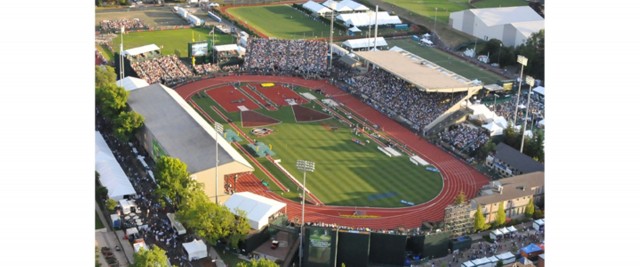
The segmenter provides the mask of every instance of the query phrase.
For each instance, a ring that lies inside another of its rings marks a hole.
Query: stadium
[[[425,254],[427,243],[432,242],[440,247],[431,251],[430,255],[446,255],[446,249],[441,247],[450,236],[424,239],[423,231],[444,221],[445,210],[461,193],[471,200],[490,179],[460,158],[425,138],[430,132],[448,122],[466,108],[484,86],[479,83],[398,47],[383,51],[367,48],[340,56],[324,39],[291,37],[275,38],[252,37],[243,32],[237,35],[237,45],[214,46],[213,40],[186,41],[187,58],[167,53],[154,43],[124,51],[121,81],[138,77],[145,82],[125,86],[130,91],[128,106],[146,119],[137,139],[153,160],[163,154],[180,158],[187,166],[192,178],[201,183],[210,201],[224,204],[237,193],[248,192],[285,204],[283,210],[274,210],[269,216],[282,212],[286,217],[285,226],[306,224],[304,266],[323,266],[329,262],[397,264],[405,258],[405,247],[414,242],[416,254]],[[300,159],[315,163],[314,171],[303,172],[297,164]],[[348,257],[348,247],[362,247],[356,244],[370,244],[371,248]],[[320,247],[329,242],[332,251],[312,252]],[[351,245],[338,246],[338,240],[346,240]],[[197,26],[206,25],[209,19],[205,17]],[[374,258],[386,252],[389,258]],[[249,251],[257,246],[245,244]],[[301,241],[297,240],[289,246],[294,247]]]

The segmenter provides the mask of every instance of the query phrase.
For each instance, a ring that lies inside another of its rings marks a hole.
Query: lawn
[[[102,223],[96,210],[95,213],[95,229],[101,229],[105,227]]]
[[[157,31],[137,32],[124,33],[124,50],[150,44],[155,44],[161,48],[161,53],[164,55],[176,54],[177,50],[180,57],[187,57],[187,51],[188,43],[194,41],[204,41],[210,38],[210,29],[202,28],[192,28],[188,29],[184,29]],[[233,42],[232,36],[220,33],[215,33],[215,45],[228,44]],[[112,47],[117,50],[119,50],[120,38],[119,36],[113,39]]]
[[[286,39],[297,39],[321,37],[329,37],[329,25],[322,22],[314,20],[301,11],[295,9],[287,5],[273,5],[271,6],[237,7],[227,9],[227,12],[234,16],[239,21],[248,24],[269,37],[274,37]]]
[[[112,63],[115,62],[113,52],[106,47],[106,45],[96,45],[96,48],[108,62]]]
[[[269,126],[275,133],[264,137],[254,137],[259,141],[272,146],[277,158],[282,160],[281,164],[302,183],[303,174],[296,169],[295,162],[299,159],[314,161],[316,165],[315,172],[307,174],[307,187],[326,204],[331,205],[389,207],[401,207],[400,199],[416,203],[425,202],[435,197],[442,189],[442,179],[440,174],[431,172],[410,163],[407,155],[391,158],[379,152],[374,142],[363,146],[353,142],[351,138],[357,138],[363,142],[367,139],[363,136],[355,137],[349,128],[333,119],[314,123],[295,123],[290,106],[285,106],[276,111],[257,110],[258,112],[282,121],[280,125]],[[260,159],[262,163],[288,187],[294,192],[297,192],[292,182],[267,161]],[[210,106],[212,100],[197,99],[199,105]],[[341,125],[337,131],[331,131],[324,125]],[[249,137],[252,128],[243,128]],[[315,104],[306,104],[308,108],[313,108]],[[238,112],[228,114],[235,118]],[[241,124],[238,120],[234,120],[237,126]]]
[[[387,41],[390,47],[397,46],[426,59],[471,80],[478,79],[487,84],[495,83],[498,80],[502,80],[505,79],[493,73],[482,69],[459,59],[435,48],[430,47],[420,46],[417,42],[410,39],[391,39]]]

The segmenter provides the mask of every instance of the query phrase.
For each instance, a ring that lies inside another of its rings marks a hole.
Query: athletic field
[[[188,29],[167,30],[159,31],[135,32],[125,33],[124,38],[124,49],[127,49],[152,44],[158,45],[161,49],[161,53],[164,55],[168,55],[179,53],[179,57],[187,57],[188,53],[187,50],[189,42],[196,41],[204,41],[210,38],[210,29],[202,28],[190,28]],[[230,35],[219,33],[215,33],[215,45],[229,44],[233,42],[232,38]],[[118,34],[118,37],[113,39],[112,44],[113,49],[119,50],[120,42],[120,37]]]
[[[477,79],[480,80],[486,84],[491,84],[497,82],[495,81],[505,79],[492,72],[484,70],[474,65],[468,63],[444,52],[432,47],[421,46],[414,40],[407,38],[405,39],[391,39],[387,40],[389,47],[397,46],[426,59],[467,78],[471,80]]]
[[[527,2],[523,0],[481,0],[471,4],[466,0],[382,0],[410,11],[416,14],[432,19],[437,16],[437,22],[446,24],[449,20],[449,15],[451,12],[455,12],[467,9],[478,8],[500,7],[519,6],[527,5]]]
[[[322,23],[324,22],[314,20],[306,14],[287,5],[273,5],[269,6],[235,7],[225,10],[239,21],[247,24],[270,37],[275,37],[285,39],[298,39],[322,37],[329,37],[329,25]]]
[[[348,126],[333,118],[317,122],[296,122],[292,106],[281,106],[277,111],[267,111],[263,109],[253,110],[261,114],[280,121],[280,124],[257,127],[273,129],[273,134],[259,137],[251,134],[252,127],[241,128],[246,135],[270,146],[276,154],[273,158],[282,160],[281,164],[302,183],[303,174],[296,169],[296,160],[301,159],[315,162],[316,168],[315,172],[307,174],[307,188],[326,205],[386,207],[399,207],[406,206],[399,201],[403,200],[417,204],[431,200],[441,191],[443,184],[440,174],[412,164],[406,154],[392,158],[379,151],[375,142],[361,134],[357,137]],[[237,125],[241,126],[242,122],[238,112],[224,112],[220,105],[209,98],[205,99],[194,95],[191,99],[216,120],[221,120],[211,109],[212,105],[219,109]],[[291,181],[271,163],[265,160],[260,160],[281,182],[293,192],[299,192],[295,184]],[[321,106],[312,102],[301,106],[321,111]],[[216,94],[216,88],[223,90],[224,86],[207,90],[207,95]],[[238,91],[232,94],[237,96],[243,93]],[[305,89],[298,89],[302,92],[309,92]],[[249,143],[241,142],[245,147]],[[233,95],[226,92],[220,94]],[[353,141],[354,137],[360,144]],[[230,126],[227,122],[225,129]]]

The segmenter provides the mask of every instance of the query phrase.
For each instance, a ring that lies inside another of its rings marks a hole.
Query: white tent
[[[322,15],[326,13],[331,13],[331,9],[322,5],[311,0],[309,0],[309,1],[303,4],[302,7],[310,11],[315,14],[320,15]]]
[[[351,12],[354,10],[353,9],[346,5],[341,2],[337,2],[332,0],[328,0],[321,4],[329,8],[338,12]]]
[[[135,195],[136,192],[128,178],[105,141],[100,132],[96,131],[95,134],[96,145],[95,152],[95,169],[100,175],[100,183],[107,188],[109,198],[116,200],[120,200],[129,195]]]
[[[349,7],[351,9],[356,12],[361,12],[370,10],[369,8],[361,4],[354,1],[348,0],[342,0],[340,3],[341,5]]]
[[[130,201],[126,199],[122,199],[118,201],[123,211],[123,214],[127,215],[127,214],[131,213],[131,208],[137,208],[137,206],[134,201]]]
[[[498,258],[498,259],[503,261],[503,264],[507,264],[515,262],[515,255],[514,255],[510,252],[506,252],[495,256]]]
[[[207,252],[207,247],[205,243],[201,240],[194,240],[194,241],[187,243],[183,243],[182,245],[188,255],[188,259],[189,261],[202,259],[203,258],[207,257],[208,253]]]
[[[286,203],[281,202],[248,192],[233,193],[233,195],[223,204],[235,214],[238,215],[238,210],[245,211],[247,218],[252,229],[260,230],[269,224],[269,217],[276,213],[286,206]]]
[[[539,128],[543,128],[545,125],[545,120],[543,119],[539,121],[538,122],[538,126]]]
[[[121,87],[123,87],[126,91],[130,91],[143,87],[149,86],[149,85],[145,80],[134,77],[129,76],[124,78],[117,81],[116,84]]]
[[[537,86],[539,87],[535,87],[533,90],[533,92],[537,93],[543,96],[545,95],[544,90],[545,92],[545,88],[541,86]]]
[[[502,116],[501,116],[494,118],[494,122],[499,126],[503,128],[507,128],[508,127],[508,123],[506,119]]]
[[[145,250],[149,250],[149,248],[144,241],[140,242],[137,242],[133,244],[133,246],[135,253],[138,253],[140,249],[144,248]]]
[[[506,229],[508,229],[510,233],[516,233],[518,231],[514,226],[510,226]]]
[[[374,12],[355,13],[343,14],[336,16],[336,20],[341,22],[347,26],[356,26],[358,27],[371,26],[375,25],[377,21],[378,25],[390,25],[401,24],[402,22],[398,16],[391,16],[388,12],[384,11],[377,13],[377,20],[376,18],[376,13]]]
[[[349,27],[349,31],[356,33],[357,32],[361,32],[361,30],[355,26],[354,26],[350,28]]]
[[[496,240],[497,239],[503,235],[504,234],[497,229],[490,232],[490,237],[492,240]]]
[[[182,224],[177,220],[176,221],[175,214],[173,213],[167,213],[167,216],[169,220],[172,227],[177,231],[178,235],[181,235],[186,234],[186,230]]]
[[[468,262],[464,262],[461,266],[462,267],[475,267],[475,264],[471,261],[466,261]]]
[[[509,234],[509,230],[505,227],[498,229],[501,233],[502,232],[503,235]]]
[[[377,47],[383,47],[388,46],[387,42],[386,41],[383,37],[377,37],[377,39],[375,38],[366,38],[354,39],[348,40],[343,42],[343,45],[351,49],[359,49],[371,47],[371,49],[374,45]]]
[[[501,127],[496,123],[492,121],[492,122],[483,125],[482,127],[486,129],[490,132],[490,136],[502,135],[504,129]]]
[[[471,261],[476,265],[474,266],[481,267],[487,267],[491,266],[491,262],[488,258],[484,257],[485,258],[481,258],[473,260]]]

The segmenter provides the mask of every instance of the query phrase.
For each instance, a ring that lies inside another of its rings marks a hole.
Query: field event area
[[[427,170],[410,162],[409,157],[403,153],[399,156],[389,156],[378,149],[386,147],[385,138],[376,138],[374,129],[364,129],[370,136],[365,133],[347,114],[323,104],[320,100],[325,98],[321,93],[301,87],[277,85],[263,89],[259,83],[240,83],[233,86],[222,86],[205,90],[206,94],[196,94],[190,98],[211,117],[217,117],[211,106],[221,111],[237,125],[242,126],[245,110],[261,114],[265,119],[265,126],[261,126],[255,122],[256,115],[251,115],[252,121],[249,127],[241,128],[245,135],[270,148],[275,155],[273,159],[280,159],[283,167],[302,183],[303,174],[296,169],[296,161],[302,159],[315,162],[316,166],[315,172],[307,174],[307,188],[326,205],[385,207],[402,207],[409,203],[418,204],[431,200],[442,190],[443,182],[440,173]],[[289,183],[290,191],[300,193],[284,174],[269,161],[261,160],[274,175],[285,184]],[[269,134],[255,134],[261,127],[268,127]],[[317,100],[307,100],[303,94],[316,96]],[[266,110],[265,106],[277,106],[277,110]],[[246,141],[240,143],[250,152],[249,145]],[[328,116],[336,114],[347,121]],[[229,108],[234,105],[244,108]],[[401,147],[395,151],[402,152]]]
[[[227,9],[227,12],[233,16],[239,21],[248,24],[270,37],[274,37],[286,39],[328,38],[330,25],[326,24],[319,20],[314,19],[305,13],[288,5],[272,5],[270,6],[236,7]]]

